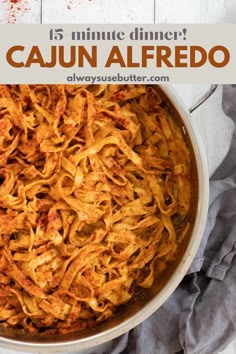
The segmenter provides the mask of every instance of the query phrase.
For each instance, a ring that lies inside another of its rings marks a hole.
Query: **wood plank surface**
[[[15,3],[8,0],[0,0],[0,24],[6,24],[29,23],[40,23],[41,21],[41,4],[42,4],[41,0],[18,0],[20,1]]]
[[[43,23],[154,23],[154,0],[147,0],[143,1],[135,0],[61,0],[56,0],[57,5],[55,7],[55,0],[43,0],[42,4],[43,10]]]
[[[9,0],[0,0],[0,23],[40,23],[41,20],[44,23],[154,23],[152,22],[161,23],[165,22],[170,23],[235,23],[236,21],[236,0],[180,0],[176,1],[170,0],[147,0],[143,1],[131,0],[104,0],[19,0],[19,3],[13,3]]]
[[[155,0],[155,23],[161,23],[165,22],[170,23],[219,23],[226,22],[227,14],[227,1],[223,0],[180,0],[176,1],[170,0]],[[235,4],[235,0],[230,0],[234,1]]]

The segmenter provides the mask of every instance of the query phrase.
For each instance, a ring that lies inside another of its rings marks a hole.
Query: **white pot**
[[[207,217],[209,189],[208,172],[205,152],[199,134],[192,128],[190,113],[181,100],[170,85],[161,85],[160,89],[179,115],[187,132],[192,145],[193,151],[195,157],[198,185],[197,201],[195,222],[193,228],[192,233],[185,251],[168,280],[157,293],[149,294],[148,299],[141,300],[138,304],[135,301],[128,305],[126,313],[112,321],[110,325],[105,324],[88,331],[84,336],[79,338],[76,333],[62,337],[57,336],[48,338],[27,336],[22,333],[17,333],[16,331],[5,329],[5,333],[0,332],[0,347],[26,352],[54,353],[85,350],[87,348],[99,345],[123,334],[141,323],[157,310],[167,299],[174,291],[186,273],[190,266],[199,246],[203,233]],[[136,309],[132,312],[128,313],[132,306]]]

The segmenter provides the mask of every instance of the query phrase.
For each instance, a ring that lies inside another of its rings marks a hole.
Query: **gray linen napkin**
[[[234,132],[229,152],[223,162],[210,179],[210,201],[207,224],[200,247],[187,275],[170,298],[148,319],[128,333],[104,345],[87,352],[91,354],[173,354],[177,353],[194,354],[213,354],[223,350],[236,335],[236,207],[236,136]],[[226,85],[223,90],[223,96],[222,107],[225,113],[236,123],[236,85]]]

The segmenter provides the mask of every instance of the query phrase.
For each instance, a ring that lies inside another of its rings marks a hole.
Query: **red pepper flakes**
[[[73,2],[73,0],[67,0],[67,9],[70,10],[71,10],[71,6]]]
[[[0,23],[5,23],[12,24],[16,23],[17,19],[22,16],[26,13],[29,12],[30,8],[29,5],[28,0],[3,0],[3,4],[4,2],[6,5],[6,10],[3,18],[0,19]]]
[[[74,3],[78,3],[81,1],[77,0],[66,0],[67,8],[68,10],[72,10],[71,9]],[[89,0],[87,1],[91,1],[93,0]]]

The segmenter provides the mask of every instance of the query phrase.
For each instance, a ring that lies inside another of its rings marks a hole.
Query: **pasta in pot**
[[[1,326],[23,328],[32,333],[62,334],[94,326],[112,316],[118,306],[129,301],[138,289],[151,287],[168,263],[175,258],[179,243],[186,235],[190,226],[190,210],[192,201],[190,153],[181,129],[172,118],[167,108],[152,86],[138,85],[0,85],[0,316]]]

